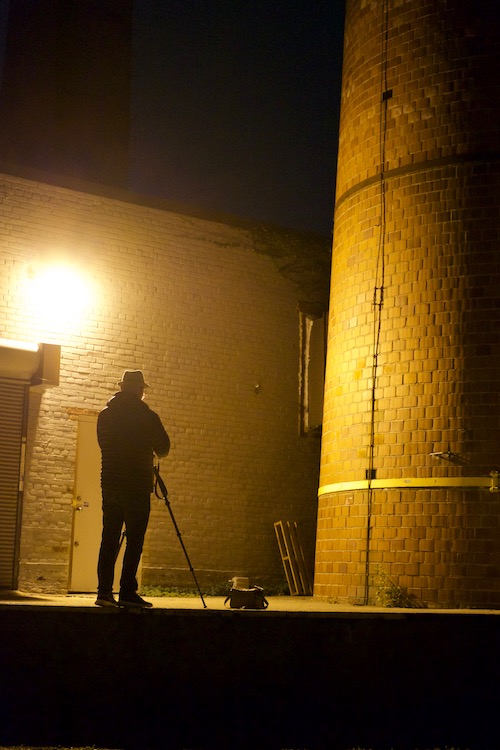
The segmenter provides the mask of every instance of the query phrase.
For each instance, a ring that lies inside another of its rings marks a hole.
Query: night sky
[[[136,0],[134,18],[134,71],[132,113],[132,152],[131,189],[213,211],[329,235],[332,228],[337,144],[344,7],[342,0]]]

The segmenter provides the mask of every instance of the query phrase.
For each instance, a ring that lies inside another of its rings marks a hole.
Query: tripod
[[[153,469],[155,477],[155,484],[154,489],[156,497],[161,498],[157,491],[159,486],[162,495],[171,517],[174,527],[187,561],[191,573],[193,577],[204,608],[208,607],[205,602],[193,568],[188,555],[173,513],[171,507],[168,497],[168,492],[166,486],[159,473],[159,466],[154,466]]]

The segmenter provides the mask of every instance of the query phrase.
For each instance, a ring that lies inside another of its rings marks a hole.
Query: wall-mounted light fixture
[[[455,459],[457,454],[453,453],[449,445],[447,451],[436,451],[429,454],[431,457],[451,461]]]

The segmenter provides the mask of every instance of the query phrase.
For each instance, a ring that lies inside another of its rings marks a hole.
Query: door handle
[[[79,512],[83,510],[83,506],[78,503],[81,503],[81,496],[78,496],[77,498],[73,500],[72,505],[75,512]]]

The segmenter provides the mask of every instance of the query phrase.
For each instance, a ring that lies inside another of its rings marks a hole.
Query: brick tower
[[[460,0],[347,0],[341,113],[315,575],[315,595],[357,603],[374,603],[389,593],[393,602],[435,607],[500,607],[500,497],[493,472],[500,467],[500,297],[498,15],[495,2]]]

